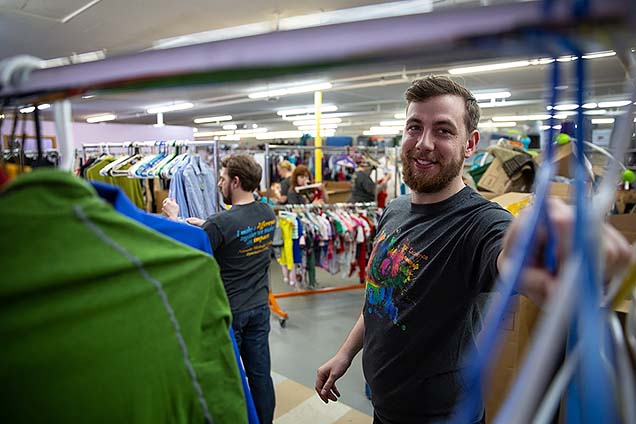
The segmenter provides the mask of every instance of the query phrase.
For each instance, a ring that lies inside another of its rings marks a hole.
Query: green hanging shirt
[[[85,173],[88,180],[95,181],[99,181],[118,186],[122,189],[133,203],[138,207],[142,209],[146,208],[140,182],[140,180],[132,178],[122,177],[103,176],[98,172],[107,165],[115,161],[115,158],[111,157],[106,157],[99,160],[87,169]],[[129,164],[121,168],[126,169],[132,165]]]
[[[0,423],[204,423],[206,414],[217,423],[247,423],[245,401],[228,331],[231,314],[216,262],[212,257],[161,235],[121,215],[99,198],[88,184],[66,172],[53,169],[40,169],[16,179],[0,193],[0,267],[2,274],[0,285],[0,381],[3,387],[0,405]]]

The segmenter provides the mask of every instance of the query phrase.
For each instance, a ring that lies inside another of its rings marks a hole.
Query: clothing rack
[[[323,69],[344,65],[378,63],[387,60],[412,60],[414,52],[427,51],[426,55],[420,55],[429,65],[444,61],[497,58],[516,56],[533,50],[531,43],[526,43],[515,29],[532,28],[540,29],[558,27],[564,35],[575,33],[583,28],[607,29],[616,33],[622,28],[630,28],[630,13],[626,13],[633,5],[632,0],[588,0],[588,13],[582,16],[573,13],[568,1],[551,2],[551,13],[546,17],[543,11],[544,2],[539,0],[494,5],[486,7],[475,6],[437,10],[433,13],[425,13],[275,32],[253,36],[117,56],[98,61],[34,70],[26,83],[12,85],[0,80],[0,98],[8,99],[14,104],[22,104],[25,98],[67,98],[89,90],[130,89],[146,89],[200,83],[202,74],[211,82],[221,83],[239,77],[245,80],[254,77],[246,72],[253,69],[269,69],[268,75],[273,78],[316,68],[318,64]],[[503,39],[507,49],[493,49],[490,43],[477,43],[473,41],[486,39]],[[554,44],[555,54],[567,52],[567,47]],[[227,70],[235,71],[228,76]]]
[[[286,211],[297,210],[328,209],[364,209],[373,210],[377,209],[377,202],[358,202],[356,203],[343,203],[329,204],[319,205],[307,204],[285,205],[277,205],[273,206],[275,211],[282,210],[288,210]]]

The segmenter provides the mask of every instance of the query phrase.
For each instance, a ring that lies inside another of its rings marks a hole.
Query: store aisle
[[[334,354],[341,345],[359,316],[364,300],[364,290],[355,290],[333,293],[279,299],[280,306],[289,314],[285,329],[281,327],[276,316],[272,315],[271,324],[270,343],[272,359],[272,370],[310,389],[305,400],[313,410],[319,406],[320,411],[334,410],[333,414],[338,414],[343,403],[367,415],[372,415],[372,405],[365,395],[361,363],[361,353],[356,357],[350,369],[337,383],[342,395],[339,403],[324,405],[313,390],[317,368]],[[277,397],[278,409],[288,401],[286,391]],[[302,420],[297,422],[315,422]]]

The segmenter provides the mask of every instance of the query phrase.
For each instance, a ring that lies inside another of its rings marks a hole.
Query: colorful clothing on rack
[[[123,177],[101,176],[100,171],[109,164],[115,161],[115,158],[108,156],[97,159],[93,162],[88,167],[83,170],[86,179],[92,181],[100,181],[109,184],[119,186],[133,203],[140,208],[145,208],[145,203],[142,191],[140,180]]]
[[[194,217],[205,219],[216,213],[217,203],[216,178],[215,174],[211,167],[197,154],[188,154],[174,170],[169,191],[169,197],[173,198],[179,206],[179,218],[185,218]]]
[[[373,239],[376,216],[372,209],[356,211],[354,207],[342,209],[330,209],[318,207],[310,210],[295,209],[290,205],[294,212],[280,211],[278,223],[281,234],[281,249],[274,250],[279,263],[291,271],[290,280],[301,286],[312,287],[316,286],[315,269],[317,265],[332,274],[340,274],[342,278],[349,278],[358,270],[360,280],[364,281],[369,246]]]
[[[0,364],[0,377],[6,390],[0,408],[1,421],[15,423],[44,421],[54,423],[93,422],[179,423],[204,422],[206,414],[216,422],[247,422],[246,405],[234,354],[229,336],[230,310],[216,261],[209,255],[170,239],[120,214],[96,195],[92,187],[68,173],[52,169],[41,169],[15,179],[0,195],[0,230],[5,242],[0,247],[4,279],[0,289]]]

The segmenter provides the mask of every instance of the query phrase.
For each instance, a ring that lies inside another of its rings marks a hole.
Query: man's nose
[[[431,135],[429,131],[423,131],[421,135],[418,139],[415,147],[419,150],[424,151],[432,151],[434,148],[434,144]]]

